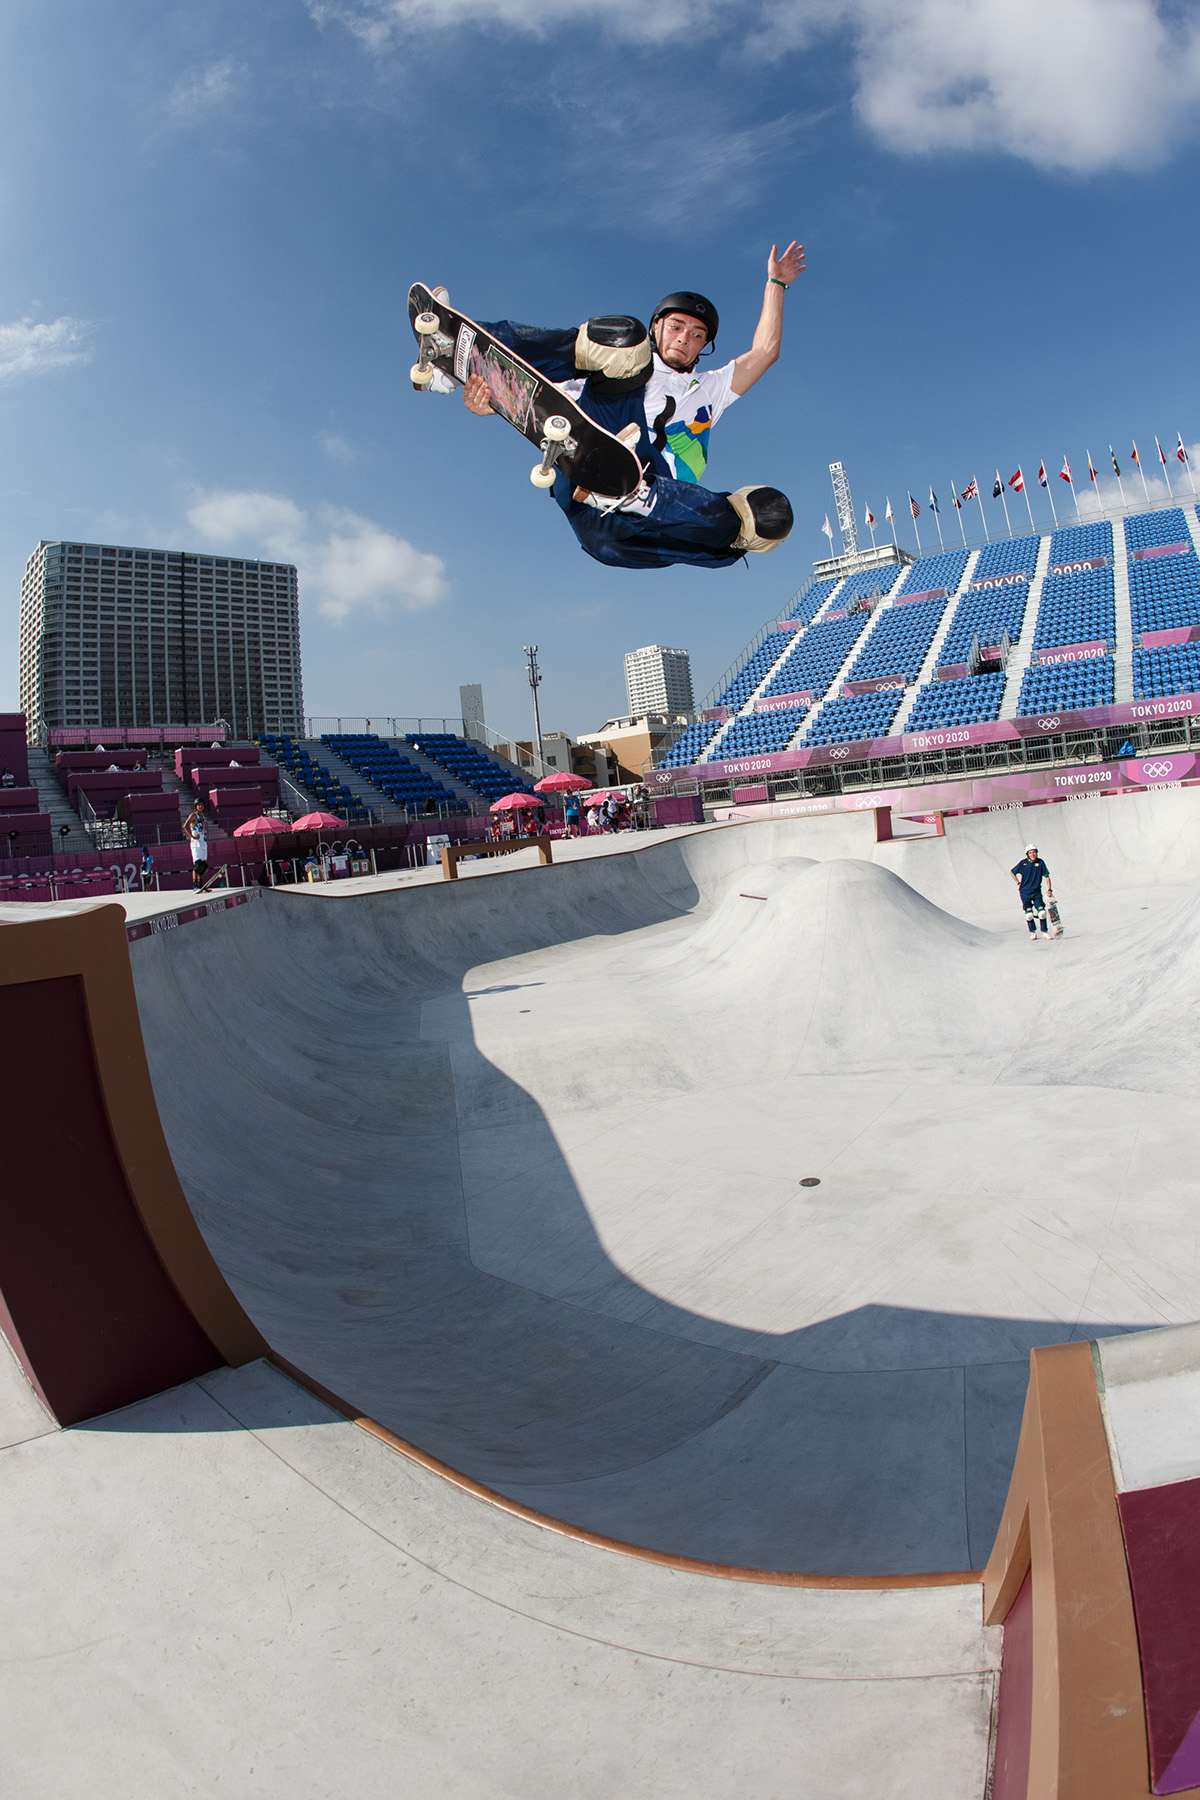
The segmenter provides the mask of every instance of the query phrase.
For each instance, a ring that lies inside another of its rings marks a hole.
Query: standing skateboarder
[[[1010,871],[1019,888],[1021,902],[1026,919],[1031,942],[1037,942],[1039,923],[1041,936],[1045,938],[1049,936],[1046,902],[1043,898],[1042,886],[1045,882],[1047,899],[1053,899],[1051,878],[1047,865],[1039,858],[1037,846],[1026,845],[1023,859]]]
[[[711,491],[699,483],[706,467],[710,430],[724,411],[756,382],[779,357],[785,291],[805,268],[803,247],[794,242],[781,253],[772,245],[761,314],[750,349],[723,366],[697,371],[701,353],[716,342],[718,311],[703,295],[681,291],[666,296],[653,313],[649,334],[637,319],[623,316],[600,317],[568,330],[543,329],[501,321],[483,327],[564,390],[590,416],[629,445],[644,465],[645,478],[636,492],[617,499],[573,487],[563,472],[556,477],[553,493],[586,552],[604,564],[647,570],[682,562],[713,568],[730,566],[750,551],[769,552],[788,536],[793,516],[787,497],[771,486],[751,485],[731,493]],[[476,374],[465,381],[464,402],[479,417],[493,413],[486,383]]]

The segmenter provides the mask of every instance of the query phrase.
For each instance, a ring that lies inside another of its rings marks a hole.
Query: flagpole
[[[1082,519],[1078,503],[1078,499],[1073,480],[1073,476],[1070,472],[1069,460],[1064,457],[1064,463],[1068,471],[1067,477],[1073,500],[1077,516],[1077,521],[1081,523]]]
[[[962,503],[952,483],[950,489],[953,503],[960,521],[960,532],[965,550],[967,547],[967,543],[962,515],[963,510]]]
[[[1056,510],[1053,498],[1053,491],[1051,485],[1052,475],[1047,471],[1043,459],[1040,465],[1039,483],[1045,488],[1051,508],[1055,531],[1059,529]],[[1040,477],[1045,476],[1044,483]]]
[[[1110,455],[1118,483],[1119,490],[1121,494],[1122,504],[1123,510],[1128,510],[1128,503],[1125,496],[1119,468],[1112,445],[1110,443]]]
[[[973,477],[973,479],[976,491],[975,496],[980,507],[981,517],[985,534],[985,541],[990,543],[990,535],[987,528],[986,516],[982,504],[982,496],[977,477]]]
[[[896,528],[894,511],[891,506],[890,497],[886,497],[886,508],[885,517],[886,521],[890,523],[892,531],[894,546],[898,549],[898,540],[896,532]]]
[[[1169,495],[1173,499],[1173,490],[1171,486],[1169,474],[1169,469],[1166,456],[1156,435],[1155,441],[1159,454],[1161,464]]]
[[[1027,510],[1030,522],[1031,532],[1035,532],[1036,528],[1034,524],[1030,498],[1027,483],[1023,475],[1023,470],[1021,470],[1021,477],[1022,485],[1021,490],[1026,500]]]
[[[1010,517],[1008,513],[1005,489],[1005,485],[1000,477],[998,467],[996,473],[996,483],[999,489],[1006,521],[1009,539],[1013,536]]]
[[[913,511],[910,498],[910,516],[916,539],[919,556],[923,556],[923,546],[922,548],[916,516]]]
[[[1138,470],[1142,482],[1146,500],[1149,502],[1150,498],[1143,467],[1142,467],[1136,441],[1133,441],[1133,458]]]
[[[930,491],[931,501],[931,506],[934,513],[938,534],[940,547],[943,552],[945,551],[944,539],[940,522],[940,509],[937,505],[931,487]]]
[[[1180,458],[1187,473],[1193,496],[1197,497],[1197,491],[1191,470],[1190,461],[1187,455],[1186,447],[1183,445],[1182,434],[1177,432],[1177,441],[1180,449],[1183,453]]]

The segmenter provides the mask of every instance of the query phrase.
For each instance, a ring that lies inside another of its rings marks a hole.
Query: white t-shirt
[[[707,461],[709,433],[719,417],[739,397],[732,389],[734,362],[715,368],[697,368],[689,373],[673,370],[655,353],[652,373],[644,391],[644,408],[652,440],[657,440],[656,422],[666,410],[670,414],[663,422],[666,438],[665,454],[676,479],[686,482],[702,482]]]
[[[205,825],[199,822],[193,825],[190,844],[193,863],[207,861],[207,838]]]
[[[656,423],[664,414],[662,426],[667,441],[663,453],[676,480],[698,483],[703,479],[707,462],[709,433],[724,411],[739,397],[732,388],[734,362],[715,368],[697,368],[689,373],[674,370],[654,352],[652,373],[643,392],[644,410],[652,443],[657,441]],[[572,399],[578,400],[585,384],[581,378],[559,384]]]

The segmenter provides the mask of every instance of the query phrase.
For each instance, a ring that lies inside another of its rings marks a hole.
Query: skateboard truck
[[[440,322],[437,314],[433,312],[421,312],[413,321],[414,329],[420,338],[419,359],[409,370],[413,386],[419,389],[428,387],[432,382],[435,372],[432,360],[434,334],[438,331]]]
[[[559,415],[551,415],[545,419],[543,426],[544,435],[541,442],[542,460],[530,473],[530,480],[536,487],[545,488],[552,486],[555,476],[555,465],[558,457],[563,451],[570,434],[570,421]],[[420,330],[420,317],[415,324]]]

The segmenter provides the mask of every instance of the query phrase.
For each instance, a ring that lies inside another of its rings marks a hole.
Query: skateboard
[[[1052,928],[1055,937],[1063,935],[1064,930],[1057,902],[1053,899],[1049,899],[1047,903],[1047,915],[1048,921]]]
[[[199,887],[192,890],[194,894],[201,895],[209,892],[219,881],[222,885],[226,885],[225,881],[228,865],[222,865],[218,868],[210,872]]]
[[[444,292],[416,283],[409,289],[409,318],[419,345],[419,359],[410,372],[415,389],[428,389],[436,368],[462,387],[470,374],[479,374],[486,382],[494,409],[542,452],[541,461],[531,470],[530,480],[536,487],[549,489],[559,468],[574,486],[615,498],[635,491],[643,476],[637,456],[585,413],[564,392],[470,318],[450,306]]]

